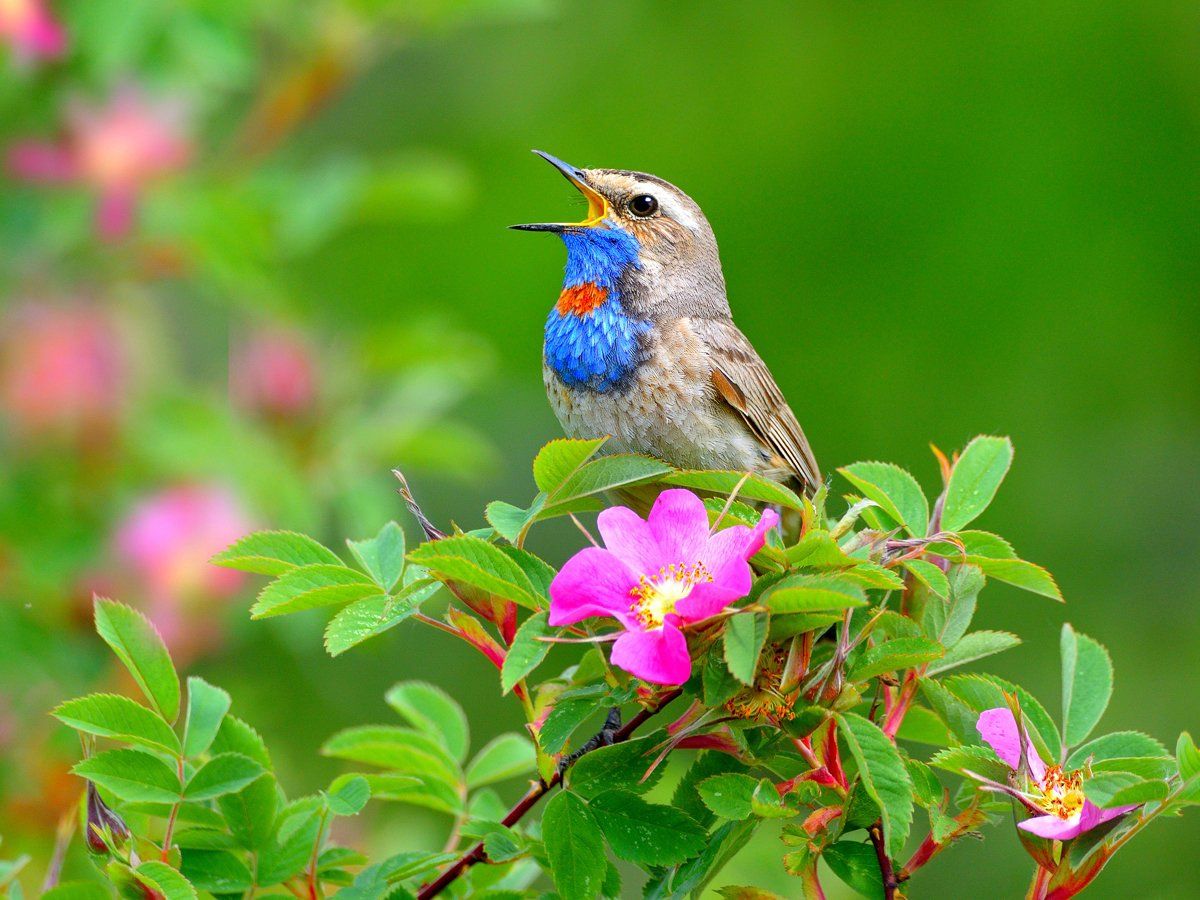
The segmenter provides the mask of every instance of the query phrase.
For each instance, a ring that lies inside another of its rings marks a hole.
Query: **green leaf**
[[[671,473],[660,479],[667,484],[727,496],[741,483],[737,497],[743,500],[753,500],[797,510],[803,510],[803,502],[796,493],[785,486],[757,475],[736,471],[704,471],[684,470]]]
[[[600,457],[584,464],[575,472],[556,490],[549,495],[549,502],[556,505],[606,492],[616,488],[629,487],[656,479],[673,471],[672,467],[661,461],[650,457],[633,454],[614,454]]]
[[[719,817],[732,820],[744,820],[752,814],[751,800],[758,786],[756,779],[744,774],[729,773],[716,775],[700,783],[697,788],[699,794],[705,806]]]
[[[485,517],[499,535],[514,545],[521,543],[521,535],[533,521],[544,505],[545,495],[539,493],[539,498],[530,509],[524,509],[503,501],[496,500],[489,502],[485,508]]]
[[[948,578],[949,597],[944,601],[931,596],[925,604],[922,620],[922,626],[928,636],[948,647],[957,643],[966,632],[975,613],[978,595],[986,583],[981,571],[973,565],[956,565],[951,567]]]
[[[562,791],[552,797],[546,807],[541,823],[544,843],[555,885],[563,900],[594,900],[600,893],[607,871],[603,833],[585,802],[570,791]]]
[[[733,857],[748,844],[761,823],[756,817],[742,822],[728,822],[714,830],[701,853],[676,869],[673,874],[668,869],[666,875],[669,880],[669,892],[660,881],[661,892],[645,895],[656,900],[668,897],[676,898],[684,896],[699,897],[707,886]],[[656,884],[652,879],[650,885]]]
[[[558,697],[541,727],[539,733],[539,740],[544,753],[556,754],[562,751],[577,728],[597,710],[597,702],[594,697],[578,698],[568,698]]]
[[[390,773],[386,774],[369,774],[365,775],[371,790],[372,798],[383,801],[401,802],[458,816],[464,811],[459,786],[428,774],[422,774],[418,777]]]
[[[958,532],[982,513],[992,501],[1012,462],[1013,450],[1011,441],[1006,437],[978,436],[969,443],[954,466],[946,491],[941,524],[943,531]]]
[[[181,865],[182,874],[199,890],[215,894],[241,894],[255,886],[255,879],[246,864],[234,853],[226,850],[193,850],[184,853]],[[260,883],[265,886],[275,882],[268,877],[263,877]],[[260,871],[269,872],[269,868],[260,865]]]
[[[1097,762],[1116,758],[1139,757],[1152,757],[1163,758],[1168,756],[1168,752],[1164,745],[1151,736],[1135,731],[1122,731],[1103,735],[1091,740],[1074,750],[1069,756],[1065,765],[1068,770],[1081,768],[1091,759]]]
[[[181,786],[177,773],[159,758],[143,751],[131,749],[114,749],[102,752],[81,761],[72,768],[73,773],[94,782],[124,800],[135,802],[173,803],[181,798]]]
[[[330,550],[311,538],[299,533],[284,531],[260,531],[242,538],[225,550],[215,555],[211,560],[213,564],[259,574],[278,576],[298,567],[316,564],[341,565],[341,560]]]
[[[465,759],[469,743],[469,728],[466,716],[459,704],[442,689],[426,682],[410,681],[395,684],[385,695],[385,700],[406,722],[440,742],[454,759],[460,761]]]
[[[197,676],[190,676],[187,680],[187,688],[188,700],[184,731],[183,751],[185,756],[194,757],[204,753],[213,742],[231,705],[230,695],[222,689],[214,686]]]
[[[663,767],[659,766],[647,775],[655,759],[657,739],[647,737],[597,748],[580,758],[568,771],[570,789],[578,795],[589,798],[611,789],[620,789],[641,794],[651,789],[663,775]]]
[[[873,723],[861,716],[851,713],[838,713],[839,731],[858,766],[860,778],[867,793],[880,808],[887,853],[893,857],[899,856],[905,845],[913,817],[913,785],[897,749],[888,737]]]
[[[753,685],[759,657],[766,639],[769,621],[765,613],[740,613],[730,616],[727,620],[724,635],[724,646],[725,660],[731,674],[745,685]]]
[[[594,439],[556,439],[545,445],[537,454],[533,463],[533,476],[539,490],[549,495],[553,493],[585,463],[607,441],[606,437]]]
[[[525,571],[498,546],[471,535],[458,535],[424,543],[409,553],[409,558],[445,579],[460,581],[535,611],[542,609],[545,605]]]
[[[851,671],[849,677],[852,682],[860,682],[887,673],[915,667],[941,658],[945,652],[942,646],[935,641],[919,638],[899,638],[883,642],[867,648],[858,659]]]
[[[217,797],[217,803],[231,834],[242,848],[253,851],[264,847],[273,835],[278,793],[274,775],[264,774],[239,791]]]
[[[400,579],[405,564],[405,535],[400,526],[393,521],[385,524],[373,539],[358,541],[348,540],[347,544],[352,554],[376,583],[385,591],[391,591]]]
[[[707,654],[702,674],[702,684],[704,703],[711,707],[720,706],[744,689],[743,686],[730,672],[724,661],[723,638],[719,637]]]
[[[930,759],[929,765],[967,777],[966,773],[970,771],[1004,784],[1010,773],[1011,769],[988,747],[973,745],[962,746],[941,750]]]
[[[419,580],[405,586],[395,595],[377,595],[350,603],[336,614],[329,622],[324,633],[324,642],[327,653],[335,657],[373,637],[380,635],[413,616],[424,602],[440,590],[441,583],[430,580]]]
[[[550,649],[550,643],[539,639],[557,633],[558,629],[550,627],[547,622],[548,612],[540,612],[532,615],[518,628],[501,669],[501,685],[503,694],[508,694],[514,686],[531,672],[544,660]]]
[[[1162,780],[1153,781],[1145,780],[1133,774],[1120,772],[1094,774],[1085,780],[1083,787],[1086,795],[1091,801],[1102,808],[1108,808],[1135,803],[1141,803],[1165,799],[1168,792],[1168,785]]]
[[[326,795],[329,809],[333,815],[343,817],[356,815],[364,808],[371,795],[371,788],[366,778],[360,775],[350,774],[338,777],[331,785]]]
[[[462,781],[458,765],[440,741],[418,731],[391,726],[357,726],[338,732],[322,746],[322,754],[352,761],[369,764],[411,775],[425,775],[450,785],[456,785]]]
[[[865,606],[867,602],[863,589],[845,578],[832,575],[797,575],[784,578],[766,592],[764,601],[774,615],[820,611],[834,611]]]
[[[178,754],[181,750],[179,739],[168,724],[155,712],[124,696],[112,694],[93,694],[88,696],[64,702],[53,711],[52,715],[65,724],[81,732],[137,744],[172,754]]]
[[[1062,757],[1062,748],[1056,724],[1039,701],[1022,687],[990,674],[962,674],[944,678],[944,684],[947,689],[971,707],[970,734],[965,739],[972,743],[978,743],[980,739],[975,726],[976,714],[986,709],[1002,706],[1006,704],[1003,692],[1016,695],[1029,727],[1029,736],[1044,759],[1056,760]]]
[[[180,706],[180,686],[176,672],[166,647],[157,631],[144,615],[130,607],[107,599],[97,598],[94,605],[96,630],[121,661],[152,705],[168,723],[175,722]]]
[[[1085,740],[1103,715],[1111,696],[1113,685],[1113,668],[1107,650],[1092,638],[1076,633],[1069,624],[1064,624],[1061,639],[1063,715],[1063,741],[1066,746],[1071,747]]]
[[[1019,559],[991,559],[982,556],[968,555],[967,561],[979,566],[987,576],[1030,592],[1063,602],[1063,597],[1059,588],[1053,577],[1046,569],[1033,563]]]
[[[536,768],[536,754],[533,744],[526,738],[514,733],[497,736],[480,750],[467,767],[465,775],[468,787],[473,790],[479,787],[534,772]]]
[[[163,862],[152,860],[141,863],[136,870],[139,880],[156,890],[166,900],[196,900],[197,894],[194,888],[182,874]]]
[[[264,771],[260,764],[248,757],[235,753],[227,753],[213,756],[190,777],[184,790],[184,798],[193,801],[208,800],[226,794],[238,791],[262,775]]]
[[[650,804],[632,792],[611,789],[596,796],[590,805],[611,848],[618,858],[643,865],[676,865],[701,852],[705,845],[706,831],[682,812],[669,806]]]
[[[251,609],[251,617],[256,620],[331,605],[340,605],[378,594],[380,588],[365,575],[342,565],[315,564],[295,568],[282,575],[263,589]]]
[[[905,716],[896,737],[901,739],[930,745],[941,748],[948,747],[952,742],[947,725],[932,711],[924,706],[912,705]]]
[[[1019,637],[1011,633],[995,631],[976,631],[963,636],[940,660],[932,663],[926,671],[927,675],[932,676],[971,662],[996,654],[1019,645],[1021,641]]]
[[[535,594],[539,596],[542,607],[548,606],[549,600],[549,587],[558,571],[543,560],[528,551],[514,547],[501,545],[500,549],[524,571],[532,587]]]
[[[62,883],[40,894],[40,900],[111,900],[111,893],[104,885],[97,881],[71,881]],[[0,872],[0,881],[5,880],[10,873]],[[17,900],[17,895],[9,893],[7,896]]]
[[[873,501],[898,524],[904,526],[913,537],[924,537],[928,531],[929,511],[928,501],[915,478],[905,470],[890,463],[874,462],[859,462],[839,469],[839,472],[867,498]]]
[[[1177,740],[1176,751],[1176,758],[1180,777],[1186,781],[1200,775],[1200,751],[1191,736],[1189,732],[1182,732]]]
[[[250,725],[235,716],[227,714],[219,727],[217,734],[209,749],[214,754],[230,752],[240,753],[257,761],[267,770],[271,770],[271,761],[263,739]]]
[[[923,585],[936,597],[944,601],[950,599],[950,585],[946,575],[938,566],[924,559],[913,559],[903,562],[904,567],[912,574],[915,579]]]
[[[822,856],[836,876],[862,896],[876,900],[882,900],[884,894],[882,885],[883,881],[877,856],[872,845],[865,843],[844,840],[827,847]]]

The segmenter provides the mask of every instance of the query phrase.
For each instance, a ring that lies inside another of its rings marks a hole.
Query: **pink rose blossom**
[[[77,436],[103,434],[116,422],[123,404],[128,378],[126,353],[113,322],[102,311],[80,305],[27,304],[5,317],[0,338],[0,408],[17,429],[26,434],[60,433]]]
[[[231,354],[229,375],[230,391],[235,401],[245,409],[280,418],[299,416],[311,411],[316,398],[316,361],[311,347],[298,332],[281,329],[257,331],[247,339],[236,343]]]
[[[569,625],[591,617],[614,617],[625,631],[613,644],[611,662],[646,681],[666,685],[682,685],[691,673],[691,661],[682,628],[712,617],[749,593],[753,577],[748,561],[763,545],[766,532],[778,523],[778,515],[767,509],[753,529],[739,524],[711,534],[706,508],[697,494],[674,488],[659,495],[646,521],[626,507],[613,507],[600,513],[597,524],[607,549],[593,547],[582,550],[566,563],[550,585],[550,625]]]
[[[68,109],[65,135],[57,142],[26,141],[14,145],[9,152],[9,168],[13,175],[23,180],[40,183],[85,185],[97,194],[96,224],[100,236],[108,240],[127,236],[133,225],[140,193],[150,181],[184,167],[191,155],[191,144],[184,132],[182,105],[174,102],[153,102],[132,86],[120,88],[103,108],[74,103]]]
[[[51,13],[44,0],[0,0],[0,39],[5,39],[19,58],[28,60],[57,58],[63,54],[66,48],[66,32]]]
[[[1068,840],[1135,808],[1138,804],[1102,809],[1086,798],[1083,792],[1083,778],[1080,772],[1065,773],[1058,764],[1046,765],[1027,736],[1025,754],[1032,789],[1021,797],[1045,814],[1021,821],[1018,827],[1040,837],[1055,840]],[[1021,745],[1018,727],[1012,711],[1005,706],[986,710],[980,714],[976,727],[983,739],[1014,772],[1020,767]]]

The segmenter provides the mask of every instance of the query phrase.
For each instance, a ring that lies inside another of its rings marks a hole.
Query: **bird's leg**
[[[609,711],[604,724],[601,729],[577,750],[561,759],[558,765],[558,772],[563,773],[584,755],[602,746],[609,746],[613,744],[616,736],[622,725],[622,718],[619,706],[612,706]]]

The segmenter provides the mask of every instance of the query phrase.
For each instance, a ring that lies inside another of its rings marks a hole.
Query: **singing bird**
[[[763,360],[732,320],[715,234],[698,205],[679,188],[653,175],[623,170],[577,168],[541,151],[533,151],[557,168],[585,197],[589,208],[584,222],[513,225],[516,230],[558,233],[568,248],[563,289],[545,324],[543,370],[548,398],[568,437],[610,437],[606,450],[649,454],[679,468],[748,471],[811,493],[820,483],[821,475],[806,436]]]

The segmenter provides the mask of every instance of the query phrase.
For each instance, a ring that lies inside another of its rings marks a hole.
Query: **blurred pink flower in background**
[[[233,401],[244,409],[269,416],[284,418],[301,416],[311,411],[316,399],[317,381],[317,364],[311,345],[300,332],[281,328],[258,330],[245,339],[236,340],[230,353],[229,384]]]
[[[125,236],[133,226],[139,197],[148,182],[184,167],[192,155],[192,144],[186,133],[183,104],[173,100],[152,101],[137,87],[127,85],[117,89],[105,105],[98,107],[76,102],[68,105],[64,134],[58,141],[20,141],[9,149],[9,169],[16,178],[36,183],[85,185],[97,194],[96,226],[101,237],[112,240]]]
[[[54,18],[44,0],[0,0],[0,37],[8,43],[19,59],[50,59],[60,57],[66,49],[66,34],[60,23]]]
[[[219,617],[213,612],[213,603],[229,599],[243,587],[245,574],[210,564],[211,557],[254,528],[239,500],[226,489],[209,485],[186,485],[168,488],[148,496],[135,505],[117,527],[114,542],[116,555],[125,575],[136,580],[135,590],[145,599],[145,610],[171,648],[183,660],[215,645],[220,637]]]
[[[0,409],[17,431],[29,435],[55,434],[91,438],[108,436],[120,416],[128,381],[127,351],[110,316],[102,310],[80,304],[55,304],[38,302],[22,305],[4,317],[0,334]]]

